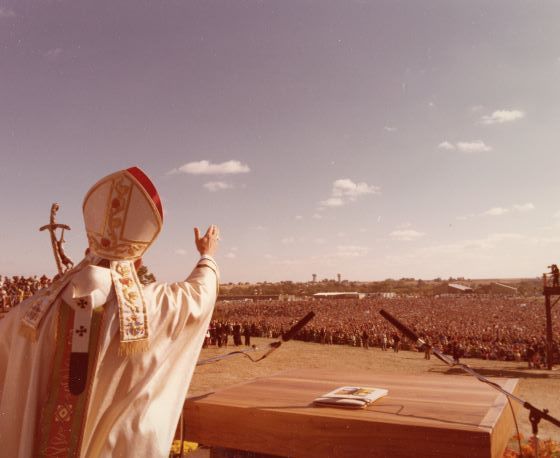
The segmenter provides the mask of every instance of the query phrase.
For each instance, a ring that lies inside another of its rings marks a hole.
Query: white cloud
[[[533,204],[533,203],[528,202],[530,203],[520,204],[514,204],[513,206],[513,210],[519,212],[527,212],[532,210],[536,207]]]
[[[467,215],[461,216],[456,217],[457,220],[465,220],[473,218],[479,216],[501,216],[511,212],[525,213],[531,211],[535,208],[534,204],[530,202],[522,204],[515,204],[507,208],[503,207],[493,207],[479,214],[472,213]],[[559,214],[560,217],[560,211]]]
[[[344,205],[344,203],[342,199],[338,197],[332,197],[328,199],[320,202],[320,205],[326,207],[338,207]]]
[[[393,132],[397,131],[397,128],[396,127],[388,126],[384,126],[384,130],[388,132]]]
[[[553,216],[553,218],[558,219],[560,219],[560,210],[556,212]]]
[[[357,183],[347,178],[334,180],[331,191],[331,197],[318,203],[322,207],[339,207],[344,205],[349,202],[352,202],[365,195],[374,194],[378,194],[381,189],[377,186],[370,185],[364,182],[359,182]]]
[[[250,171],[249,166],[236,160],[232,160],[216,164],[211,163],[207,160],[202,160],[200,161],[190,162],[168,172],[168,174],[184,173],[188,174],[201,175],[217,174],[215,175],[233,174],[246,173]]]
[[[332,195],[336,197],[341,197],[346,196],[352,199],[362,195],[371,194],[376,194],[380,192],[380,188],[376,186],[371,186],[364,182],[356,183],[349,179],[337,179],[333,184]]]
[[[54,61],[55,60],[62,55],[63,51],[61,48],[53,48],[44,53],[44,57],[48,60]]]
[[[176,249],[175,252],[175,254],[180,255],[182,256],[187,254],[187,250],[183,249]]]
[[[282,239],[281,238],[281,243],[285,245],[287,245],[294,244],[296,240],[293,236],[289,236],[291,237],[286,237]]]
[[[459,151],[466,153],[473,153],[488,152],[493,149],[482,141],[478,140],[479,141],[465,142],[457,142],[456,146]]]
[[[320,245],[325,244],[327,240],[325,238],[319,237],[314,239],[313,238],[313,242]]]
[[[14,10],[8,8],[0,7],[0,19],[5,18],[11,18],[16,17],[16,14]]]
[[[341,257],[360,257],[365,256],[368,252],[368,248],[363,246],[349,245],[342,245],[337,247],[337,251],[336,256]]]
[[[299,215],[296,215],[295,217],[295,221],[296,220],[300,221],[303,220],[303,216]]]
[[[322,215],[318,213],[314,213],[312,216],[313,219],[322,219]]]
[[[465,141],[458,142],[454,144],[448,141],[442,141],[439,145],[438,143],[438,148],[450,151],[454,150],[458,150],[464,153],[478,153],[491,151],[493,147],[487,146],[481,139],[476,141],[464,142]]]
[[[233,252],[229,252],[224,256],[229,259],[234,259],[236,258],[236,254]]]
[[[424,236],[426,234],[412,229],[398,229],[391,232],[389,236],[396,240],[407,241],[411,241],[416,240]]]
[[[455,148],[455,146],[451,143],[447,141],[442,141],[438,146],[438,148],[446,150],[454,150]]]
[[[500,216],[510,212],[510,210],[506,208],[500,207],[494,207],[482,213],[483,215],[496,216]]]
[[[481,123],[488,125],[495,124],[499,124],[516,121],[525,117],[525,112],[518,110],[496,110],[490,115],[486,115],[481,118]]]
[[[516,233],[493,233],[488,236],[486,240],[489,242],[499,242],[507,240],[515,240],[523,238],[524,237],[520,234]]]
[[[218,181],[214,181],[210,182],[207,182],[202,186],[211,192],[215,192],[228,189],[232,189],[234,186],[230,184],[224,182]]]

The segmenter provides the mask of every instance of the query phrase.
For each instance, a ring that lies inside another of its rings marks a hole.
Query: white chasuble
[[[36,456],[40,436],[42,412],[56,387],[52,387],[52,370],[57,350],[57,331],[66,311],[71,311],[78,333],[67,342],[73,353],[85,353],[89,349],[82,338],[93,331],[96,335],[95,345],[89,344],[90,373],[84,391],[85,395],[83,423],[79,425],[80,437],[76,439],[77,455],[83,457],[167,457],[176,427],[212,313],[217,293],[217,269],[214,263],[203,259],[184,283],[155,283],[142,288],[150,332],[148,349],[124,355],[121,346],[118,305],[108,269],[96,267],[87,274],[95,280],[89,283],[87,278],[73,279],[44,317],[33,342],[19,334],[22,317],[33,302],[28,300],[17,306],[0,321],[0,456],[28,458]],[[60,422],[72,417],[65,406],[53,405],[53,422]],[[103,315],[97,322],[94,317]]]

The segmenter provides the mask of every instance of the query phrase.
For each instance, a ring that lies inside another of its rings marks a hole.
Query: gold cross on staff
[[[59,274],[62,275],[67,270],[71,268],[75,264],[65,255],[62,244],[65,242],[64,237],[64,230],[71,230],[70,226],[63,224],[56,223],[56,214],[60,207],[58,203],[53,203],[51,207],[50,218],[50,223],[41,227],[40,231],[48,230],[50,234],[52,248]],[[57,228],[62,230],[60,237],[57,240],[56,232]]]

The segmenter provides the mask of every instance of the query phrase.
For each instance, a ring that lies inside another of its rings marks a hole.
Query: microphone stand
[[[478,373],[466,364],[460,363],[448,355],[443,354],[440,350],[428,344],[413,331],[389,313],[382,309],[379,313],[396,328],[417,345],[421,345],[425,347],[430,347],[435,356],[450,367],[458,367],[467,373],[475,377],[480,381],[489,385],[504,395],[509,399],[516,401],[529,411],[529,418],[532,428],[532,439],[535,445],[535,456],[538,458],[539,454],[538,423],[543,419],[560,428],[560,421],[549,414],[549,409],[539,409],[527,401],[502,388],[501,386]]]

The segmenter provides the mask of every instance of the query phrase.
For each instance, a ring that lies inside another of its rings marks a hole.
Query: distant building
[[[374,293],[369,293],[368,296],[373,297],[379,297],[387,299],[392,299],[397,297],[397,293],[393,292],[378,292]]]
[[[353,292],[320,292],[314,294],[313,297],[321,299],[321,298],[344,299],[363,299],[366,295],[365,293]]]
[[[447,284],[444,284],[437,288],[437,294],[470,294],[474,292],[474,291],[470,286],[462,285],[459,283],[451,283]]]

